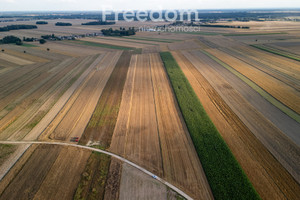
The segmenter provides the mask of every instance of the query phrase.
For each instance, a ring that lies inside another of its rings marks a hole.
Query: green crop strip
[[[240,166],[234,157],[231,151],[208,116],[193,89],[170,52],[161,52],[160,54],[169,77],[177,100],[190,134],[196,150],[201,162],[211,188],[215,199],[229,199],[233,200],[248,199],[260,199],[260,198]]]
[[[300,123],[300,118],[299,114],[294,111],[276,99],[271,95],[255,83],[237,71],[227,64],[223,62],[214,56],[207,52],[203,50],[201,51],[222,66],[229,70],[231,72],[238,77],[247,84],[253,89],[257,92],[264,98],[272,104],[278,108],[283,112],[292,118],[299,123]]]
[[[271,53],[285,57],[291,59],[298,61],[300,61],[300,58],[298,58],[294,56],[283,53],[274,49],[273,49],[259,45],[249,45],[256,48],[257,48],[261,50],[266,51],[270,53]]]

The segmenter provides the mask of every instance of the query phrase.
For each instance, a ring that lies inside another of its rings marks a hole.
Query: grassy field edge
[[[251,46],[264,51],[275,54],[281,56],[291,59],[298,61],[300,61],[300,58],[295,57],[290,55],[285,54],[281,52],[277,51],[273,49],[268,48],[260,45],[249,45]]]
[[[255,83],[239,72],[237,71],[227,64],[223,62],[216,57],[206,51],[202,50],[202,52],[218,63],[222,66],[224,67],[239,78],[243,81],[253,89],[257,92],[264,98],[287,115],[299,123],[300,123],[300,115],[296,112],[284,104],[282,103]]]
[[[196,150],[201,162],[211,188],[215,199],[261,199],[235,158],[227,145],[206,113],[202,105],[188,81],[170,52],[161,52],[160,55],[162,59],[176,96],[180,109],[182,113],[190,134]]]

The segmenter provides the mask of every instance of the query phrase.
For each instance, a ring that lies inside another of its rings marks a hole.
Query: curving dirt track
[[[202,104],[208,114],[235,156],[262,199],[296,199],[300,189],[299,185],[293,178],[284,168],[270,153],[264,146],[252,133],[224,101],[221,97],[205,78],[185,56],[183,56],[181,52],[172,52],[173,55],[188,79]]]

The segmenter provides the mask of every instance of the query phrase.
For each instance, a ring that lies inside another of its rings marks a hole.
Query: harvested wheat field
[[[218,50],[214,49],[215,50],[206,50],[210,53],[231,66],[254,82],[273,96],[280,101],[291,108],[292,109],[299,114],[300,114],[300,98],[299,100],[300,93],[296,90],[279,81],[265,73],[250,66],[246,63],[242,62],[241,61]]]
[[[294,143],[283,133],[269,121],[257,110],[240,94],[236,88],[236,86],[243,86],[243,91],[252,90],[249,86],[241,81],[241,80],[204,54],[198,51],[188,52],[184,51],[183,53],[197,69],[208,81],[224,100],[228,105],[251,131],[265,146],[272,154],[286,169],[298,182],[299,180],[299,152],[300,150],[298,146]],[[277,112],[281,112],[279,109]]]
[[[125,157],[145,167],[156,174],[165,178],[178,187],[183,189],[195,198],[213,198],[202,168],[184,123],[179,111],[160,58],[157,54],[143,54],[133,56],[130,65],[125,85],[119,114],[109,150]]]
[[[9,171],[16,174],[10,181],[6,181],[10,176],[6,176],[1,182],[1,199],[71,199],[73,196],[78,183],[80,179],[80,172],[83,170],[90,153],[89,151],[75,149],[74,147],[63,147],[55,145],[39,145],[34,147],[33,153],[23,163],[20,159],[14,167],[15,171]],[[77,159],[73,159],[76,154]],[[21,168],[17,167],[21,164]]]
[[[208,114],[221,134],[252,183],[259,194],[264,199],[280,199],[285,198],[292,199],[296,199],[300,189],[299,185],[293,178],[284,168],[270,153],[264,146],[243,123],[205,78],[197,69],[180,51],[172,53],[191,84],[193,88],[205,109]]]
[[[85,144],[95,144],[99,145],[104,148],[108,148],[110,144],[116,122],[118,116],[120,104],[122,99],[122,94],[127,75],[128,70],[132,53],[129,51],[124,51],[120,57],[102,93],[97,105],[80,141],[80,143]]]
[[[104,56],[103,60],[98,63],[95,63],[95,66],[91,65],[92,67],[91,72],[87,76],[87,77],[74,93],[59,113],[51,123],[42,134],[39,139],[47,138],[57,140],[70,140],[70,138],[75,136],[80,137],[84,130],[94,110],[98,100],[114,68],[117,61],[121,54],[121,52],[116,52],[114,53],[109,53]]]

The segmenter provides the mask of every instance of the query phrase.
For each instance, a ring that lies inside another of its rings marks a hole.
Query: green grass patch
[[[171,39],[155,38],[141,37],[137,37],[133,36],[131,37],[123,37],[121,38],[136,40],[152,41],[166,43],[170,43],[182,41],[183,40]]]
[[[22,46],[27,47],[39,47],[36,45],[27,43],[23,43]]]
[[[204,53],[212,59],[227,69],[231,72],[238,77],[252,88],[257,92],[264,98],[268,101],[275,106],[299,123],[300,123],[300,115],[276,99],[271,95],[264,90],[255,83],[237,71],[230,66],[220,60],[206,51],[202,50],[203,54]]]
[[[206,113],[200,101],[188,81],[170,52],[161,52],[160,54],[169,77],[177,100],[190,134],[196,150],[201,162],[215,199],[229,199],[233,200],[248,199],[260,199],[260,198],[227,145]]]
[[[16,150],[16,146],[15,145],[7,144],[0,144],[0,165],[8,158],[10,154],[11,154]]]
[[[261,50],[266,51],[270,53],[271,53],[285,57],[291,59],[298,61],[300,61],[300,58],[297,57],[293,55],[290,55],[286,53],[282,52],[279,50],[278,50],[271,48],[260,45],[249,45],[256,48],[257,48]]]
[[[223,34],[223,36],[252,36],[267,35],[273,35],[284,34],[288,34],[284,32],[273,32],[271,33],[237,33]]]
[[[143,51],[142,50],[141,48],[137,48],[121,46],[107,44],[94,42],[87,41],[71,40],[73,41],[68,41],[70,42],[77,43],[83,45],[98,47],[105,48],[120,50],[130,50],[137,54],[139,54]]]
[[[92,152],[89,158],[86,166],[84,171],[81,176],[81,179],[79,183],[76,191],[74,197],[75,200],[94,199],[103,199],[105,191],[105,187],[107,176],[109,169],[111,158],[110,156],[97,152]]]

